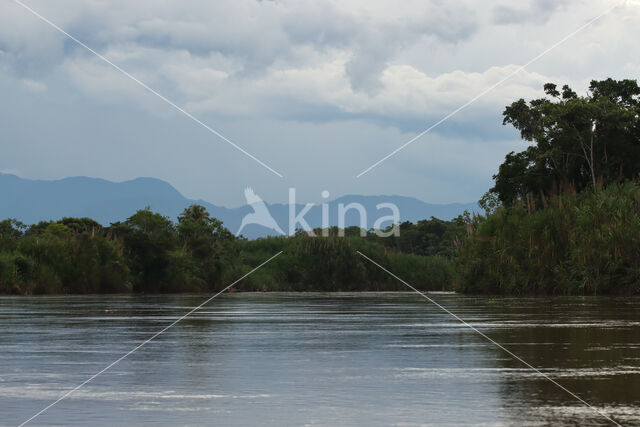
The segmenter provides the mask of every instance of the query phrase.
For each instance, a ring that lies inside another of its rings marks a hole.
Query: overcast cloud
[[[639,78],[640,6],[627,5],[617,9],[362,178],[354,178],[361,171],[616,2],[600,0],[456,1],[283,1],[45,0],[24,0],[31,7],[255,155],[285,176],[282,180],[194,123],[11,1],[0,2],[0,145],[0,169],[29,178],[49,179],[78,175],[95,176],[118,181],[147,175],[167,180],[187,196],[229,206],[243,204],[243,187],[251,186],[268,201],[286,201],[288,186],[296,186],[301,200],[320,200],[320,190],[328,189],[334,197],[346,194],[401,194],[432,202],[476,201],[491,184],[491,177],[507,152],[525,147],[514,131],[501,125],[503,106],[517,99],[541,96],[541,86],[548,81],[571,84],[578,93],[584,93],[591,78]]]

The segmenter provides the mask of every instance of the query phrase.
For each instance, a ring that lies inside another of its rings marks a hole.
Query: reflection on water
[[[261,425],[607,425],[607,421],[416,294],[225,294],[177,325],[33,421],[33,425],[110,425],[114,424]],[[0,297],[0,425],[17,425],[204,300],[206,295],[175,296]],[[640,298],[573,298],[551,299],[479,298],[440,293],[433,298],[624,425],[640,424]]]

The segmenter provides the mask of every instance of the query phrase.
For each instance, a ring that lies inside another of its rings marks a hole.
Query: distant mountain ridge
[[[245,215],[254,211],[247,205],[236,208],[227,208],[199,200],[192,200],[185,197],[167,182],[153,178],[141,178],[117,183],[98,178],[74,177],[51,181],[23,179],[14,175],[0,173],[0,219],[15,218],[29,225],[44,220],[56,220],[66,216],[75,217],[90,217],[105,225],[126,219],[138,210],[148,206],[153,210],[174,219],[190,204],[197,203],[205,206],[212,216],[222,220],[227,228],[235,234]],[[393,203],[399,208],[401,220],[414,222],[433,216],[442,219],[452,219],[466,210],[478,211],[477,203],[430,204],[411,197],[399,196],[372,196],[346,195],[329,202],[329,225],[338,225],[338,204],[360,203],[366,208],[368,227],[372,227],[376,219],[390,214],[389,209],[377,210],[376,206],[381,203]],[[266,204],[270,213],[283,230],[288,231],[289,204]],[[313,229],[322,225],[322,206],[317,204],[303,217]],[[257,225],[249,225],[242,231],[243,235],[251,239],[278,233]],[[359,225],[359,215],[354,209],[345,215],[345,226]],[[296,212],[300,212],[305,205],[296,205]]]

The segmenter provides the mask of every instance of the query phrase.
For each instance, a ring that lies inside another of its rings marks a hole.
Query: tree
[[[211,217],[204,207],[197,205],[192,205],[186,208],[178,218],[177,229],[181,243],[195,256],[199,258],[204,258],[218,256],[221,251],[225,249],[226,244],[233,240],[233,236],[229,230],[224,227],[222,221]]]
[[[533,144],[520,153],[509,152],[495,177],[495,184],[491,191],[503,204],[511,204],[515,199],[523,198],[529,194],[536,196],[553,191],[554,187],[569,184],[578,191],[598,186],[599,180],[605,185],[623,179],[632,179],[640,173],[640,88],[635,80],[609,80],[592,81],[587,96],[580,97],[566,84],[560,92],[555,84],[549,83],[544,86],[546,97],[526,102],[523,98],[505,107],[503,124],[511,124],[519,131],[523,140]]]
[[[97,232],[102,230],[102,225],[96,221],[92,219],[88,218],[74,218],[66,217],[61,220],[57,222],[67,227],[75,233],[80,233],[87,232],[93,234]]]
[[[204,207],[194,204],[184,210],[178,218],[177,232],[182,248],[195,260],[197,267],[197,276],[210,287],[219,281],[222,269],[221,260],[230,251],[230,245],[234,241],[234,237],[230,231],[224,227],[222,221],[211,217]]]
[[[109,234],[114,238],[123,241],[126,255],[129,265],[129,269],[135,274],[134,281],[134,291],[165,291],[170,287],[167,280],[171,277],[172,260],[171,251],[175,250],[177,243],[177,238],[174,224],[167,218],[146,208],[138,211],[123,223],[114,223],[109,229]]]
[[[7,250],[11,250],[15,248],[19,239],[23,236],[23,231],[26,227],[23,223],[14,219],[7,219],[0,222],[0,251]]]

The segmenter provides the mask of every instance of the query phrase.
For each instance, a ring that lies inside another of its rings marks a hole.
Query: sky
[[[333,198],[348,194],[411,196],[432,203],[477,201],[492,184],[492,177],[508,152],[526,148],[515,130],[501,124],[504,107],[517,99],[541,97],[543,83],[569,84],[578,94],[585,94],[591,79],[640,77],[640,6],[629,1],[591,0],[483,0],[328,1],[182,0],[20,0],[34,10],[283,176],[278,176],[11,0],[0,2],[0,171],[32,179],[56,179],[72,176],[93,176],[118,182],[143,176],[166,180],[188,197],[230,207],[244,204],[243,188],[250,186],[268,202],[286,202],[289,187],[296,187],[298,201],[321,201],[321,191],[328,190]],[[620,5],[362,176],[357,176],[383,157],[485,91],[607,9]]]

